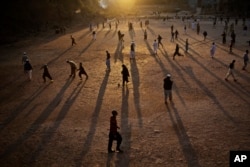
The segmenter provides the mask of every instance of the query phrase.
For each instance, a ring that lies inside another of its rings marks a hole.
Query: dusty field
[[[105,166],[109,167],[187,167],[224,167],[229,166],[229,150],[250,150],[250,64],[246,71],[242,71],[243,62],[242,57],[245,50],[250,48],[246,42],[250,38],[243,35],[241,21],[236,28],[236,45],[232,54],[228,54],[230,37],[228,35],[226,45],[221,45],[222,24],[218,23],[217,27],[213,30],[211,21],[201,21],[201,33],[205,28],[208,33],[208,39],[204,42],[202,35],[198,35],[190,29],[184,35],[183,24],[180,20],[173,20],[164,22],[160,20],[150,20],[147,42],[143,40],[143,31],[140,27],[138,22],[134,22],[135,29],[136,59],[133,63],[129,61],[129,47],[131,40],[128,30],[126,21],[122,21],[118,28],[125,34],[125,48],[121,51],[118,43],[117,32],[113,26],[111,30],[99,28],[97,32],[97,40],[93,41],[88,28],[67,30],[65,35],[58,35],[51,34],[46,36],[23,41],[15,44],[1,47],[0,54],[1,99],[0,124],[0,161],[1,167],[71,167],[101,167]],[[123,139],[122,147],[124,153],[107,154],[109,119],[114,108],[118,111],[118,122]],[[77,76],[74,80],[67,78],[71,70],[66,62],[68,58],[78,63],[82,62],[89,75],[89,79],[81,82]],[[173,92],[174,102],[165,105],[163,93],[163,79],[167,73],[171,73],[174,84]],[[27,52],[33,66],[33,80],[29,82],[23,72],[21,57],[23,51]],[[172,60],[175,44],[179,42],[183,55],[184,41],[189,37],[190,51],[183,57],[176,56],[176,60]],[[234,58],[236,62],[236,76],[239,82],[234,82],[231,77],[227,83],[224,79],[228,65]],[[118,86],[121,81],[121,67],[123,63],[127,65],[131,75],[129,84],[123,88]],[[164,48],[160,48],[158,56],[152,55],[152,43],[159,33],[163,38]],[[48,63],[50,72],[55,83],[43,83],[41,65]],[[178,41],[170,42],[170,27],[173,24],[180,34]],[[111,51],[111,73],[106,72],[105,61],[106,57],[105,50]],[[209,52],[212,41],[216,42],[217,48],[214,60],[210,58]],[[77,45],[72,47],[70,37],[71,33],[76,39]]]

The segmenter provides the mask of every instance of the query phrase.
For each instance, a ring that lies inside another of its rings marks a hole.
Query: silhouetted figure
[[[80,78],[81,81],[82,79],[82,75],[81,77],[82,74],[86,76],[86,79],[88,79],[88,75],[85,70],[83,66],[82,67],[82,63],[79,63],[79,73],[78,74]]]
[[[45,84],[46,82],[46,77],[50,79],[51,82],[53,82],[53,80],[49,72],[47,64],[44,65],[40,68],[44,70],[43,72],[43,76],[42,76]]]
[[[121,143],[122,141],[122,137],[118,131],[116,130],[121,128],[117,125],[117,121],[116,118],[118,114],[117,111],[113,110],[112,112],[112,116],[110,118],[110,125],[109,136],[108,149],[108,153],[112,153],[115,152],[112,148],[113,140],[116,140],[117,142],[116,151],[119,152],[123,152],[120,148]]]
[[[120,42],[121,38],[121,31],[119,29],[117,33],[118,33],[118,39]]]
[[[173,60],[175,60],[175,56],[178,55],[179,56],[183,56],[183,55],[179,53],[179,45],[177,43],[176,46],[175,51],[173,56]]]
[[[225,30],[222,35],[222,43],[225,44],[226,44],[226,35]]]
[[[207,35],[207,31],[205,31],[203,32],[204,42],[206,39]]]
[[[124,33],[123,35],[119,29],[118,34],[118,39],[119,41],[123,41],[124,35]]]
[[[158,48],[160,44],[163,48],[163,46],[162,41],[161,43],[162,38],[159,34],[157,38],[158,40]]]
[[[32,80],[32,70],[33,68],[28,59],[26,59],[26,61],[24,65],[24,70],[25,74],[27,74],[30,81]]]
[[[179,33],[177,29],[175,32],[175,39],[178,40],[178,37]]]
[[[168,73],[165,79],[164,77],[163,84],[164,92],[165,100],[164,100],[166,104],[167,102],[168,97],[171,102],[172,100],[172,89],[173,81],[171,79],[171,75],[169,74]]]
[[[225,80],[228,81],[228,77],[231,75],[236,83],[237,80],[235,79],[234,72],[234,66],[235,60],[233,60],[229,65],[228,71],[226,75]]]
[[[74,38],[71,34],[72,47],[74,45],[76,45],[76,43]]]
[[[122,73],[121,71],[122,77],[122,84],[124,87],[125,83],[126,81],[126,85],[129,81],[128,78],[130,76],[129,73],[129,72],[126,66],[123,64],[122,67]]]
[[[234,31],[233,30],[231,34],[232,44],[235,45],[236,39],[236,35]]]

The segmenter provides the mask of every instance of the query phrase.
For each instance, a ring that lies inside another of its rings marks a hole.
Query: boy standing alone
[[[165,99],[165,103],[167,103],[167,102],[168,97],[171,102],[172,100],[172,89],[173,81],[171,79],[171,75],[169,74],[167,74],[166,78],[164,80],[164,84],[163,84]]]
[[[117,130],[118,129],[120,129],[120,127],[118,127],[116,117],[118,115],[117,111],[113,110],[112,112],[112,116],[110,118],[110,127],[109,136],[108,149],[108,153],[111,153],[116,152],[112,150],[112,146],[113,140],[116,140],[117,142],[116,151],[119,152],[124,152],[120,149],[121,141],[122,143],[122,138],[120,134]]]

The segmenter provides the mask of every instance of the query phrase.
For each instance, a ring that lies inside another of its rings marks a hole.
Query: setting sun
[[[117,0],[119,4],[124,5],[123,7],[129,7],[130,5],[134,5],[135,1],[136,0]]]
[[[136,0],[99,0],[99,5],[103,8],[107,8],[111,5],[117,5],[123,8],[129,8],[133,6],[134,5]]]

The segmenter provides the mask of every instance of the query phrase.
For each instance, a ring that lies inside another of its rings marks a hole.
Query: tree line
[[[81,15],[90,15],[96,13],[99,9],[98,0],[2,0],[1,3],[0,17],[1,19],[0,32],[1,36],[13,36],[22,34],[25,35],[38,32],[45,30],[54,26],[58,26],[68,24],[71,22],[74,17],[76,11],[79,10],[81,11]],[[4,42],[3,39],[0,42]]]

